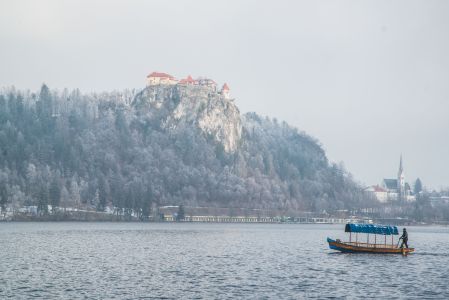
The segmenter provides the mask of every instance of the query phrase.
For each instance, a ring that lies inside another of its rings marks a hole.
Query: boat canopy
[[[398,235],[398,230],[396,226],[381,225],[373,224],[354,224],[350,223],[345,225],[345,232],[366,233],[385,235]]]

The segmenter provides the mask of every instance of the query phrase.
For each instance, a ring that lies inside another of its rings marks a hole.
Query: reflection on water
[[[448,280],[449,246],[448,228],[439,227],[425,228],[409,227],[410,244],[418,251],[410,256],[369,254],[343,254],[327,249],[326,236],[344,239],[343,226],[314,225],[238,224],[157,224],[125,223],[1,223],[0,228],[0,298],[10,297],[21,298],[39,297],[48,299],[107,298],[127,299],[144,298],[258,298],[321,298],[325,297],[378,298],[449,298]]]

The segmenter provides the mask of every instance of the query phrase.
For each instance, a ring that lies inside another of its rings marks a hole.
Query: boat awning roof
[[[354,224],[350,223],[345,225],[345,232],[366,233],[374,234],[387,235],[398,235],[398,230],[396,226],[383,225],[369,224]]]

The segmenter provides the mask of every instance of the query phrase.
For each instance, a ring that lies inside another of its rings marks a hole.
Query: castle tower
[[[230,90],[227,84],[225,83],[222,88],[221,90],[221,94],[223,95],[225,99],[229,99],[230,97]]]
[[[398,199],[399,200],[405,200],[405,177],[403,169],[402,156],[402,154],[401,154],[397,181]]]

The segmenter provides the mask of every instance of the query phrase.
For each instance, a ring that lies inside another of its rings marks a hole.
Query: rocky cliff
[[[173,133],[188,126],[196,126],[206,136],[211,138],[217,143],[223,146],[224,150],[228,153],[234,152],[237,148],[240,142],[242,135],[242,124],[240,113],[233,100],[227,99],[218,92],[214,88],[206,86],[190,85],[156,85],[146,87],[143,91],[136,96],[133,105],[141,114],[144,110],[151,118],[157,118],[161,123],[161,127]]]

